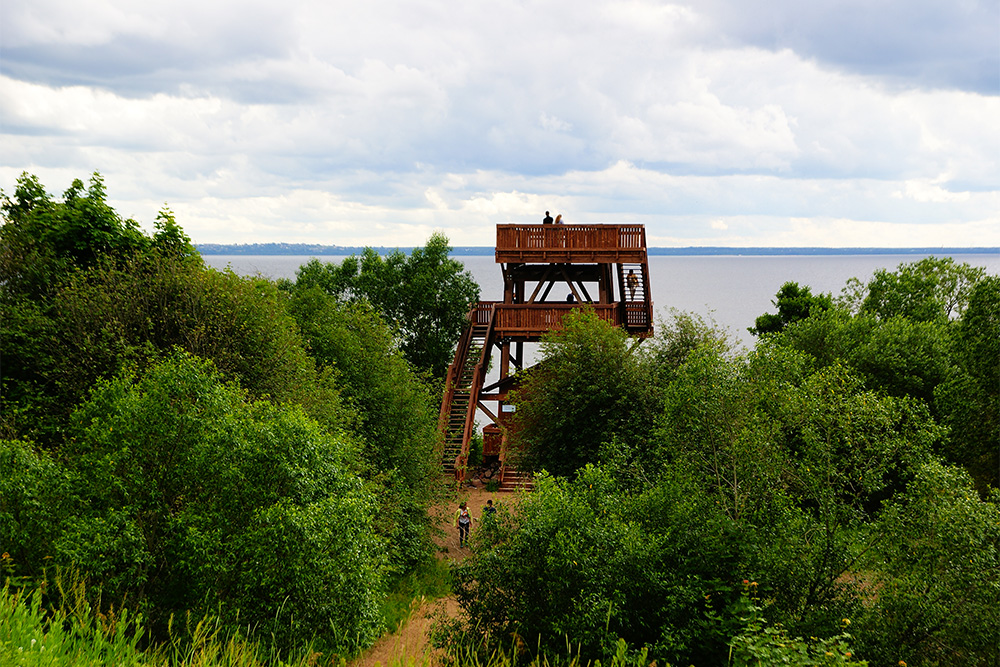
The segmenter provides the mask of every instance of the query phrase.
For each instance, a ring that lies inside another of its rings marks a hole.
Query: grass
[[[107,665],[157,667],[296,667],[345,666],[344,658],[323,656],[306,647],[296,656],[281,655],[274,646],[262,645],[225,629],[216,617],[170,619],[168,640],[151,646],[148,628],[142,616],[125,609],[102,611],[90,599],[95,595],[77,575],[57,573],[51,580],[35,582],[6,578],[0,590],[0,665],[14,667],[103,667]],[[383,604],[382,611],[387,627],[395,629],[410,616],[416,602],[450,594],[450,573],[446,562],[433,559],[416,571],[398,579]],[[426,659],[403,658],[396,667],[426,667]]]
[[[446,596],[451,593],[451,575],[447,561],[435,558],[426,562],[414,571],[397,579],[393,584],[382,606],[382,614],[386,627],[391,631],[398,629],[399,625],[410,617],[415,605],[426,599],[434,599]]]
[[[6,579],[0,591],[0,665],[13,667],[103,667],[107,665],[157,667],[317,667],[322,664],[343,666],[343,660],[320,662],[320,656],[307,648],[300,656],[282,659],[272,647],[262,646],[237,635],[223,631],[217,619],[210,616],[198,620],[184,619],[184,639],[171,623],[169,640],[156,646],[146,646],[148,632],[142,616],[123,609],[103,613],[92,606],[84,583],[79,578],[57,576],[50,582],[45,581],[32,585]],[[49,596],[60,602],[51,608],[43,602]]]

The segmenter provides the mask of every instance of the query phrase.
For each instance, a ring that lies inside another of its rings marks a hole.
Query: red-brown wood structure
[[[481,301],[471,306],[466,327],[448,372],[439,425],[445,439],[442,468],[462,481],[479,410],[492,422],[484,427],[484,457],[499,463],[500,488],[504,490],[530,484],[526,476],[507,464],[503,426],[514,407],[506,401],[525,365],[524,344],[539,342],[543,334],[561,327],[563,317],[574,308],[589,307],[602,319],[641,339],[652,334],[652,313],[644,226],[633,224],[497,224],[496,261],[501,267],[504,283],[504,301]],[[498,355],[499,380],[485,386],[486,374],[494,355]],[[552,292],[560,284],[568,291]]]

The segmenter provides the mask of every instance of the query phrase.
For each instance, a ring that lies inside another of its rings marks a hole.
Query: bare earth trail
[[[443,613],[450,617],[457,615],[459,608],[454,597],[450,596],[443,599],[425,602],[414,609],[407,620],[394,632],[386,634],[364,653],[349,663],[349,667],[387,667],[395,660],[408,657],[419,665],[422,657],[430,650],[429,632],[434,619]],[[513,501],[516,494],[489,492],[481,488],[463,488],[449,503],[432,508],[432,514],[444,532],[435,540],[439,548],[438,558],[450,560],[463,560],[467,551],[459,547],[458,531],[451,523],[460,502],[466,501],[474,519],[472,531],[476,529],[487,500],[492,499],[494,504]]]

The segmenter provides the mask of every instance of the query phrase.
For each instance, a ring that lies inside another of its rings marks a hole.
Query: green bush
[[[850,644],[854,637],[845,631],[838,635],[828,638],[806,638],[790,636],[786,628],[779,625],[768,625],[762,617],[756,615],[749,620],[748,629],[732,640],[729,664],[735,667],[761,667],[767,665],[787,665],[797,667],[812,667],[846,665],[868,666],[868,661],[856,660]],[[842,620],[846,629],[849,619]]]
[[[51,547],[54,526],[63,509],[65,494],[64,480],[59,467],[46,452],[37,450],[25,442],[0,440],[0,550],[8,567],[17,567],[21,574],[29,574],[32,570],[24,565],[34,559],[52,555]]]
[[[1000,595],[1000,495],[987,502],[981,501],[965,472],[933,461],[921,467],[907,491],[892,501],[872,529],[876,538],[865,572],[872,595],[857,630],[860,648],[875,664],[896,664],[900,659],[910,665],[947,665],[955,667],[995,667],[1000,664],[1000,616],[997,605]]]
[[[588,463],[596,463],[602,444],[616,438],[627,445],[635,446],[644,441],[655,417],[659,397],[645,372],[646,368],[630,350],[631,341],[624,331],[599,319],[592,310],[580,309],[565,316],[562,329],[551,332],[545,337],[542,349],[544,359],[528,373],[523,385],[512,397],[518,408],[509,427],[511,450],[525,452],[527,465],[536,470],[544,469],[553,474],[567,476]]]
[[[386,549],[374,528],[378,516],[377,494],[351,470],[354,444],[344,435],[330,435],[295,407],[248,401],[238,387],[223,385],[209,363],[177,353],[154,365],[142,377],[124,376],[98,386],[90,400],[74,415],[73,439],[65,451],[70,501],[53,548],[57,563],[76,566],[102,586],[107,599],[145,611],[154,632],[162,634],[171,614],[218,612],[224,623],[240,624],[266,636],[273,634],[283,648],[299,647],[314,638],[323,649],[349,652],[370,642],[379,632],[378,603],[385,586]]]
[[[456,569],[456,595],[477,630],[485,633],[491,651],[515,634],[534,651],[551,655],[563,652],[568,639],[585,660],[614,656],[619,638],[634,647],[648,647],[651,659],[712,664],[724,659],[728,639],[740,629],[737,619],[726,610],[739,598],[734,572],[738,562],[738,546],[730,524],[709,499],[684,481],[665,475],[654,488],[633,493],[599,467],[586,467],[573,482],[540,475],[533,493],[522,498],[516,516],[502,506],[493,521],[483,524],[473,537],[474,554]]]
[[[366,466],[364,474],[384,486],[377,530],[392,544],[391,556],[394,568],[399,572],[410,570],[431,557],[430,521],[425,508],[433,494],[439,471],[433,451],[439,437],[436,430],[437,408],[429,384],[415,372],[394,344],[392,331],[367,303],[343,304],[315,287],[295,289],[288,305],[309,345],[310,351],[321,367],[330,369],[341,396],[358,415],[356,429],[365,443],[358,451]]]

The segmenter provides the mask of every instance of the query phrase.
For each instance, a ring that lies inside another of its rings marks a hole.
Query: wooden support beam
[[[485,413],[494,423],[498,423],[498,418],[483,404],[481,400],[477,402],[477,407]]]
[[[576,287],[564,268],[561,271],[561,273],[576,300],[577,303],[587,303],[581,296]],[[584,292],[586,294],[585,289]]]

